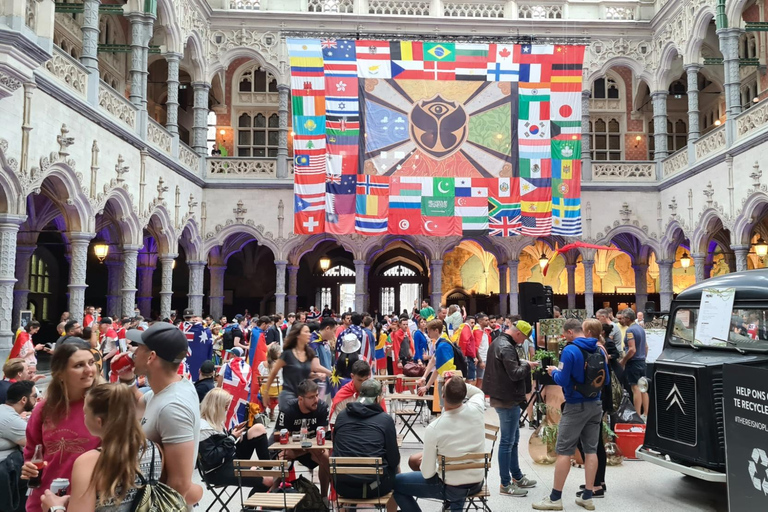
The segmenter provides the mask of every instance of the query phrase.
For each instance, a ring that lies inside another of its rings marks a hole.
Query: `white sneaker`
[[[587,500],[582,499],[582,497],[580,496],[576,498],[575,503],[581,507],[587,510],[594,511],[595,507],[591,498]]]
[[[531,504],[534,510],[547,510],[562,511],[563,509],[562,499],[554,501],[551,500],[549,496],[547,496],[539,502]]]

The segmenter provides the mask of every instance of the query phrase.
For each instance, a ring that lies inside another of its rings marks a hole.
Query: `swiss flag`
[[[429,236],[443,236],[462,235],[462,230],[461,221],[458,217],[452,216],[441,217],[427,216],[422,216],[422,234]]]
[[[295,213],[294,232],[298,235],[311,235],[325,232],[325,211],[304,211]]]

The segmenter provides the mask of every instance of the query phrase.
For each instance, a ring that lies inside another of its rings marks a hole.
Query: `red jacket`
[[[459,336],[459,346],[465,356],[471,358],[476,358],[477,354],[477,347],[479,344],[472,332],[471,328],[469,324],[462,324]]]

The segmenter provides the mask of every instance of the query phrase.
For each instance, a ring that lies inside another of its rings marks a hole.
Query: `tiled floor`
[[[606,476],[608,491],[604,499],[595,500],[597,510],[616,510],[624,512],[662,512],[673,511],[718,512],[727,510],[727,495],[725,485],[704,482],[642,461],[625,461],[621,466],[609,467]],[[489,487],[491,491],[490,506],[492,510],[501,512],[531,510],[531,504],[548,494],[553,480],[554,466],[534,464],[528,452],[528,441],[532,431],[527,428],[522,429],[519,454],[522,471],[530,478],[538,480],[538,485],[529,491],[528,497],[516,499],[498,494],[499,477],[495,464],[489,476]],[[575,494],[580,484],[584,483],[584,471],[573,467],[564,490],[564,510],[578,511],[583,509],[574,504]],[[408,456],[419,451],[409,436],[402,451],[401,471],[409,471],[407,464]],[[422,502],[423,511],[440,511],[440,504],[436,502]],[[486,413],[489,423],[499,423],[495,411],[489,408]],[[205,510],[212,501],[212,496],[206,494],[199,510]],[[461,435],[461,425],[456,425],[457,435]],[[424,427],[418,425],[417,430],[420,434]],[[237,510],[237,505],[230,510]],[[236,497],[234,502],[240,504]]]

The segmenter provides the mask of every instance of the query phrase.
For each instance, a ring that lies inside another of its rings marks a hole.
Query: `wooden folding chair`
[[[213,495],[214,499],[210,506],[206,510],[206,512],[210,512],[217,504],[222,508],[217,509],[226,512],[230,512],[228,505],[232,499],[234,499],[236,492],[229,493],[227,485],[215,485],[210,483],[204,470],[199,457],[198,458],[196,466],[200,476],[207,490]]]
[[[377,489],[381,489],[381,479],[387,469],[383,464],[383,459],[376,457],[367,458],[365,457],[330,457],[330,469],[334,487],[338,490],[337,481],[337,475],[376,475]],[[392,498],[393,492],[390,492],[384,495],[378,494],[374,497],[362,499],[355,499],[340,497],[338,491],[336,493],[336,507],[338,511],[347,506],[355,507],[359,505],[365,505],[372,506],[377,510],[386,510],[388,501]]]
[[[453,471],[484,468],[484,476],[482,489],[478,492],[465,497],[465,511],[469,511],[471,507],[476,510],[482,510],[485,512],[493,512],[487,502],[490,495],[487,485],[488,472],[491,464],[491,453],[472,453],[454,457],[443,456],[438,454],[439,464],[439,470],[441,474],[441,482],[443,497],[443,510],[450,510],[450,501],[447,497],[445,479],[446,481],[446,473]],[[481,506],[476,503],[479,501]]]
[[[286,493],[285,485],[287,473],[287,460],[233,460],[235,475],[238,477],[241,505],[243,511],[264,510],[293,510],[304,497],[304,493]],[[243,500],[242,477],[272,477],[280,480],[281,488],[280,492],[266,493],[256,493]]]
[[[485,436],[486,440],[492,441],[492,445],[490,453],[492,459],[493,454],[498,437],[500,428],[499,426],[487,423],[485,425]]]

